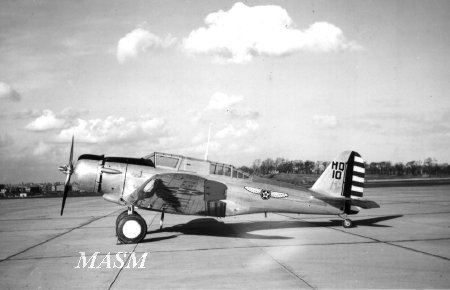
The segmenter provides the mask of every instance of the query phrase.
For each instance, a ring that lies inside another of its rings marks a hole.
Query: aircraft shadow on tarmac
[[[162,233],[162,232],[177,233],[173,235],[164,237],[146,238],[141,243],[157,241],[174,238],[181,234],[188,235],[197,235],[223,237],[229,237],[249,239],[293,239],[289,237],[274,235],[264,235],[249,233],[254,231],[276,229],[298,228],[319,227],[340,227],[342,224],[342,220],[335,219],[327,221],[310,221],[298,220],[276,221],[255,221],[235,223],[225,223],[213,218],[198,218],[187,223],[164,228],[161,230],[148,231],[147,234]],[[374,217],[365,219],[354,220],[354,227],[362,226],[375,227],[390,227],[390,226],[377,223],[401,217],[403,215],[391,215],[389,216]]]

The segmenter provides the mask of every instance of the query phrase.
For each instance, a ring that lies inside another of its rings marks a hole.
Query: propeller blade
[[[72,137],[71,148],[70,152],[69,165],[71,169],[73,166],[73,155],[74,139],[74,134]]]
[[[67,175],[64,187],[63,197],[61,209],[61,215],[62,217],[63,213],[68,192],[70,188],[70,182],[71,176],[74,170],[73,161],[73,154],[74,140],[74,136],[72,136],[71,148],[70,151],[69,164],[64,166],[59,166],[60,171],[61,171]]]
[[[71,174],[67,174],[67,175],[64,187],[63,197],[61,211],[60,215],[62,216],[65,205],[66,200],[68,192],[70,188],[70,182]]]

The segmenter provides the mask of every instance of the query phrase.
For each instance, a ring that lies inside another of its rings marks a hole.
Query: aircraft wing
[[[219,201],[226,198],[226,185],[222,183],[210,180],[194,174],[184,173],[164,173],[155,175],[141,185],[132,193],[127,196],[125,200],[141,208],[160,211],[164,210],[169,213],[190,214],[208,214],[209,211],[218,211],[225,213],[225,204]]]

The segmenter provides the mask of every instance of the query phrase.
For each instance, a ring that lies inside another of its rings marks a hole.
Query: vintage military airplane
[[[337,215],[343,219],[343,226],[347,228],[352,226],[352,221],[346,216],[358,213],[360,209],[378,208],[378,203],[362,198],[365,172],[363,160],[359,154],[353,151],[342,152],[333,160],[312,187],[307,189],[292,185],[276,185],[263,182],[255,182],[245,173],[231,165],[178,155],[156,152],[141,158],[113,157],[86,154],[79,156],[75,167],[73,163],[73,137],[68,165],[58,168],[67,175],[63,196],[61,214],[63,214],[67,194],[70,188],[70,179],[73,174],[75,182],[81,190],[103,193],[103,199],[128,207],[116,219],[116,232],[119,240],[124,243],[138,243],[147,235],[147,225],[144,219],[137,213],[136,209],[149,210],[161,212],[161,228],[165,213],[222,217],[246,214],[274,212],[279,213],[319,214]]]

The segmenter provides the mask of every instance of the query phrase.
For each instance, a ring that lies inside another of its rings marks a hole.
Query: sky
[[[84,153],[139,157],[158,151],[203,158],[211,123],[210,160],[237,165],[251,165],[256,158],[280,158],[329,161],[343,150],[356,150],[367,162],[380,161],[405,162],[433,157],[440,163],[450,162],[450,55],[450,1],[209,1],[0,1],[0,183],[61,181],[65,178],[56,168],[68,162],[71,137],[75,135],[75,157]]]

